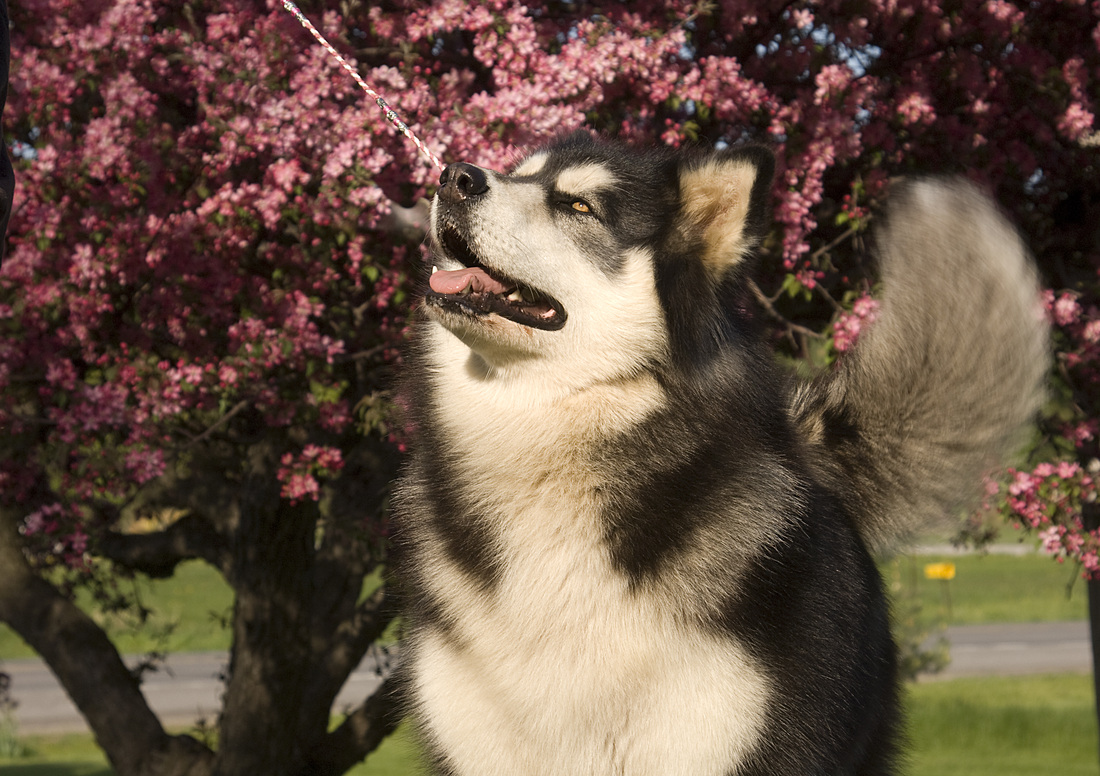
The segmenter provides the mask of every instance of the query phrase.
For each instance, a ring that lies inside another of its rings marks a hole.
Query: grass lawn
[[[155,580],[140,578],[133,582],[143,605],[154,611],[143,628],[137,628],[132,621],[118,615],[104,615],[88,607],[84,596],[77,599],[99,624],[103,625],[123,654],[141,654],[152,651],[202,651],[228,649],[230,632],[223,624],[228,620],[232,604],[232,591],[217,571],[199,560],[180,564],[172,578]],[[35,656],[34,652],[7,626],[0,622],[0,660]]]
[[[109,767],[103,754],[95,745],[90,734],[60,736],[26,737],[22,742],[27,750],[26,755],[15,759],[0,757],[0,772],[5,776],[114,776],[114,771]],[[419,766],[417,747],[407,727],[403,726],[385,741],[365,761],[348,772],[348,776],[426,776],[427,771]]]
[[[879,564],[892,596],[899,600],[915,592],[926,615],[942,617],[946,624],[961,625],[1012,622],[1045,622],[1087,619],[1087,594],[1084,582],[1075,568],[1058,564],[1047,556],[1034,554],[1021,556],[991,555],[934,556],[904,556]],[[948,581],[925,579],[924,565],[940,562],[955,564],[956,577]]]
[[[1097,726],[1092,703],[1090,677],[1078,675],[966,679],[911,685],[908,698],[911,740],[909,763],[902,773],[916,776],[1095,776],[1098,767]],[[108,776],[112,773],[88,736],[67,736],[63,738],[29,738],[24,742],[32,751],[32,756],[14,760],[0,758],[0,771],[6,776]],[[415,745],[404,727],[350,773],[354,776],[422,776],[425,772],[417,763]]]
[[[962,679],[911,686],[909,702],[912,746],[909,773],[917,776],[1095,776],[1098,766],[1097,722],[1093,704],[1091,675],[1067,675],[1005,678]]]

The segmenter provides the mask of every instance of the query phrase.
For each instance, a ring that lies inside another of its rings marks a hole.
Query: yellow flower
[[[924,568],[925,577],[929,579],[950,580],[955,578],[956,574],[956,564],[943,562],[941,563],[934,563],[926,564]]]

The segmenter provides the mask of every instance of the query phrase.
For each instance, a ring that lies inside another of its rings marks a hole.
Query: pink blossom
[[[279,481],[283,483],[281,495],[294,504],[306,499],[317,501],[320,497],[320,484],[317,478],[326,479],[335,477],[344,466],[341,452],[338,448],[308,444],[298,453],[287,452],[280,459],[281,466],[277,474]]]
[[[1093,130],[1095,121],[1094,114],[1077,101],[1069,105],[1058,121],[1058,128],[1067,139],[1075,142],[1081,140]]]
[[[814,105],[822,105],[833,96],[843,94],[845,89],[849,86],[853,75],[850,68],[846,65],[837,64],[823,67],[815,78],[816,89],[814,95]]]
[[[1025,18],[1025,13],[1006,0],[988,0],[985,5],[987,12],[997,20],[1008,23],[1012,25],[1019,25],[1023,23]]]
[[[1075,446],[1080,447],[1097,438],[1098,433],[1100,433],[1100,420],[1093,418],[1069,425],[1064,432],[1065,436],[1073,442]]]
[[[1055,474],[1056,470],[1055,464],[1047,462],[1044,462],[1037,465],[1034,470],[1035,476],[1041,479],[1048,478]]]
[[[71,391],[75,389],[77,380],[77,376],[76,371],[72,363],[69,359],[61,358],[52,361],[47,365],[46,376],[46,381],[56,387],[64,390]]]
[[[1016,471],[1014,477],[1014,481],[1009,487],[1009,493],[1013,495],[1019,495],[1030,489],[1033,485],[1033,479],[1029,473],[1022,471]]]
[[[284,482],[281,493],[282,497],[294,503],[304,500],[318,501],[320,488],[316,479],[311,474],[300,472],[292,472],[281,478]]]
[[[809,9],[804,8],[802,9],[795,9],[790,12],[790,21],[793,27],[800,30],[812,28],[814,23],[814,13]]]
[[[1053,303],[1050,307],[1051,312],[1054,322],[1061,326],[1069,326],[1077,321],[1081,313],[1081,309],[1075,296],[1069,293],[1062,293]]]
[[[1065,530],[1063,526],[1051,526],[1038,533],[1043,551],[1051,555],[1057,555],[1063,551],[1062,540]]]
[[[1056,464],[1042,463],[1030,473],[1020,471],[1014,472],[1014,481],[1008,488],[1008,506],[1014,516],[1029,528],[1036,530],[1044,550],[1061,561],[1069,559],[1083,563],[1086,576],[1094,576],[1100,569],[1096,562],[1097,554],[1100,549],[1100,536],[1095,532],[1084,531],[1080,517],[1082,504],[1097,499],[1096,483],[1074,462],[1061,461]]]
[[[876,319],[879,306],[877,301],[865,295],[858,298],[853,305],[852,313],[841,313],[833,325],[834,347],[839,352],[847,351],[855,344],[863,327],[868,326]]]
[[[228,364],[223,364],[219,367],[218,374],[218,378],[223,387],[230,387],[237,383],[239,375],[238,369]]]
[[[1095,345],[1100,344],[1100,316],[1095,308],[1090,310],[1088,314],[1090,319],[1085,324],[1081,331],[1081,337],[1083,341],[1091,345]]]
[[[905,124],[931,124],[936,118],[936,110],[926,96],[916,92],[912,92],[899,102],[897,112]]]
[[[294,159],[276,161],[268,170],[269,177],[276,187],[289,192],[294,186],[308,182],[310,176],[301,167],[298,161]]]
[[[129,452],[126,457],[126,469],[138,484],[145,483],[162,475],[166,469],[165,451],[145,448],[147,449],[136,449]]]
[[[211,15],[207,17],[207,32],[209,40],[213,41],[217,41],[238,36],[240,27],[238,15],[230,13],[224,13]]]
[[[69,552],[73,556],[82,556],[86,553],[88,546],[88,535],[78,525],[74,530],[65,540],[69,546]]]
[[[22,531],[24,535],[31,536],[41,533],[51,533],[56,529],[59,520],[65,508],[59,503],[54,503],[43,507],[27,515],[23,523]]]

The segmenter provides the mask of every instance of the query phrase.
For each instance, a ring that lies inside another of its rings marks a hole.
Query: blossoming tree
[[[0,615],[54,668],[119,774],[337,774],[364,756],[396,723],[388,681],[330,732],[331,703],[349,673],[394,616],[390,593],[365,582],[385,561],[387,487],[400,455],[390,388],[411,293],[419,278],[423,210],[405,209],[433,190],[435,175],[331,58],[272,0],[28,0],[12,9],[14,57],[6,139],[17,160],[19,184],[0,294]],[[1095,492],[1089,463],[1096,455],[1100,192],[1095,115],[1100,79],[1100,1],[912,0],[775,0],[559,2],[527,7],[508,0],[362,3],[315,0],[300,5],[443,158],[499,167],[553,133],[583,127],[638,143],[768,143],[776,149],[775,217],[757,297],[784,354],[823,366],[849,346],[875,311],[864,232],[895,175],[929,172],[966,173],[992,190],[1020,224],[1053,285],[1048,307],[1059,328],[1061,390],[1029,469],[1017,474],[1008,503],[1054,547],[1094,564],[1096,540],[1078,519]],[[233,587],[232,649],[216,746],[163,731],[104,632],[71,601],[71,588],[84,584],[109,597],[120,574],[171,575],[180,561],[198,558],[215,567]],[[129,530],[136,518],[177,516],[150,534]]]

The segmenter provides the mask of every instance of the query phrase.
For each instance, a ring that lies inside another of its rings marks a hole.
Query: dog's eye
[[[564,192],[555,195],[552,200],[554,207],[561,210],[592,217],[598,219],[599,216],[595,207],[588,201],[575,195]]]

